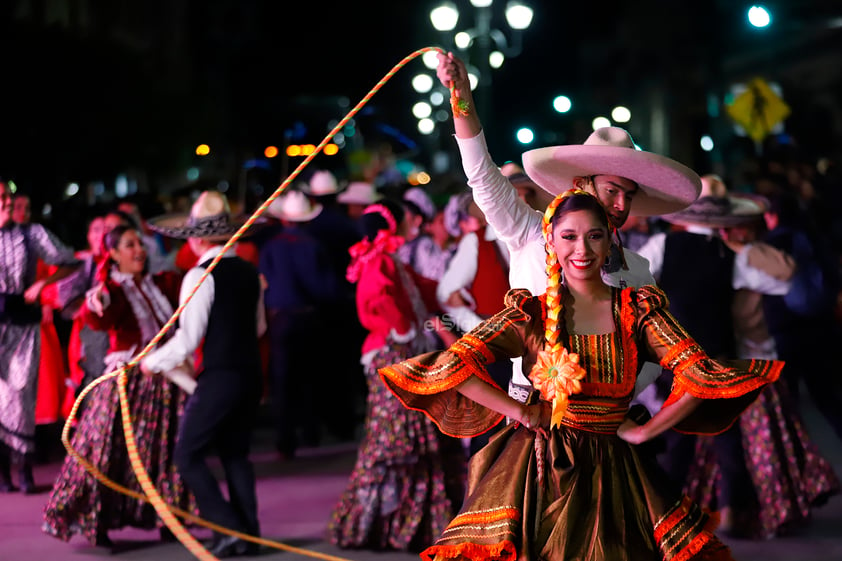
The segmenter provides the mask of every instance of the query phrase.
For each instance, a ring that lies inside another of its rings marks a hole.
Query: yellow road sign
[[[751,138],[757,142],[761,141],[771,132],[774,127],[785,119],[790,113],[790,108],[770,87],[766,81],[760,78],[755,78],[748,83],[745,91],[734,99],[733,103],[725,108],[734,121],[742,127]]]

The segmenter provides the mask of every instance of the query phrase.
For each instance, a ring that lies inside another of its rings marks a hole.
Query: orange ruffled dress
[[[764,386],[778,378],[783,362],[755,360],[715,361],[709,358],[668,312],[667,296],[654,286],[613,290],[615,332],[591,335],[561,335],[570,352],[578,353],[585,372],[581,393],[571,395],[561,427],[552,429],[545,448],[543,486],[539,486],[534,433],[514,423],[504,428],[470,461],[467,497],[460,512],[435,543],[421,555],[427,559],[452,558],[551,561],[576,560],[634,561],[648,560],[731,559],[730,551],[713,535],[716,520],[681,493],[681,489],[668,480],[654,459],[616,436],[616,429],[626,416],[632,398],[639,364],[644,358],[655,359],[676,374],[670,404],[686,392],[705,399],[693,413],[674,428],[688,433],[713,434],[728,428]],[[525,289],[508,292],[504,311],[485,321],[446,351],[425,354],[379,370],[383,379],[406,407],[423,411],[447,434],[464,437],[484,432],[502,420],[499,414],[462,396],[454,387],[473,374],[493,385],[483,366],[488,362],[522,356],[524,372],[529,372],[544,344],[545,297],[532,297]]]

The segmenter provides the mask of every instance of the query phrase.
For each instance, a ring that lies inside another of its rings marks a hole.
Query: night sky
[[[266,144],[282,144],[284,132],[298,122],[305,123],[307,141],[319,142],[331,122],[347,111],[336,102],[344,97],[353,105],[397,62],[418,48],[443,44],[427,15],[437,3],[424,1],[282,2],[271,0],[126,0],[122,2],[93,2],[97,25],[86,31],[16,16],[15,2],[5,3],[3,42],[4,98],[0,115],[5,131],[0,149],[0,173],[51,188],[73,178],[83,182],[128,168],[147,168],[153,175],[188,165],[194,145],[205,141],[239,159],[260,152]],[[692,136],[705,127],[705,92],[722,90],[733,80],[760,72],[792,82],[794,100],[808,108],[816,91],[827,96],[828,84],[839,86],[838,70],[812,72],[809,85],[796,73],[783,74],[790,64],[826,52],[840,59],[839,27],[832,36],[815,25],[842,15],[838,1],[797,0],[772,2],[777,26],[762,33],[748,29],[743,18],[747,2],[724,0],[691,3],[660,0],[632,3],[611,0],[572,3],[553,0],[525,0],[536,10],[532,26],[524,32],[522,53],[494,72],[492,100],[477,100],[488,105],[491,152],[500,161],[517,158],[523,149],[512,141],[512,131],[521,124],[536,127],[538,145],[584,141],[592,116],[606,113],[615,103],[642,104],[644,88],[662,87],[669,95],[669,109],[682,117],[680,133]],[[410,111],[418,97],[410,87],[411,75],[424,67],[417,59],[385,86],[360,117],[398,131],[425,148]],[[551,98],[561,92],[573,98],[574,111],[562,117],[550,109]],[[496,1],[493,26],[509,32],[503,17],[503,1]],[[472,25],[468,0],[457,1],[463,13],[458,30]],[[645,124],[633,121],[628,128],[646,145]],[[451,125],[443,123],[444,143]],[[835,138],[827,131],[819,141]],[[816,129],[808,118],[804,128]],[[838,111],[840,87],[834,98]]]

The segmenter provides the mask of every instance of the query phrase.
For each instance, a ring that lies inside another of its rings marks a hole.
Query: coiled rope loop
[[[187,531],[176,515],[187,521],[210,529],[216,532],[237,537],[245,541],[328,561],[349,561],[343,558],[294,547],[278,542],[244,534],[214,524],[165,502],[155,488],[141,461],[134,433],[126,389],[129,372],[133,375],[141,375],[136,367],[142,358],[150,352],[175,323],[202,283],[218,264],[222,257],[284,191],[288,186],[325,146],[347,123],[400,69],[413,59],[430,51],[445,53],[440,47],[425,47],[411,53],[394,66],[338,123],[316,147],[295,169],[225,244],[222,251],[213,259],[184,301],[174,312],[169,320],[138,355],[118,370],[102,375],[87,386],[76,399],[62,430],[61,440],[69,455],[77,461],[99,482],[113,490],[139,500],[150,502],[161,519],[174,536],[198,559],[208,561],[217,559],[200,542]],[[69,434],[80,405],[89,392],[102,383],[116,376],[121,409],[121,417],[130,463],[145,496],[112,481],[82,456],[71,444]],[[455,95],[451,86],[451,97]]]

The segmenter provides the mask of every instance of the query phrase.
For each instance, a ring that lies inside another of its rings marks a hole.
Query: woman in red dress
[[[67,352],[68,379],[62,407],[62,416],[67,419],[78,394],[92,381],[103,373],[104,365],[104,357],[108,349],[108,333],[94,330],[87,326],[81,314],[85,293],[93,286],[96,271],[104,257],[103,237],[105,232],[105,220],[103,216],[94,216],[88,224],[87,237],[87,248],[76,252],[75,256],[83,263],[74,273],[62,281],[58,290],[62,306],[62,316],[72,320]]]
[[[112,372],[143,349],[169,319],[177,302],[180,277],[172,273],[148,274],[147,254],[138,231],[130,227],[118,226],[105,236],[105,246],[108,252],[97,283],[88,293],[81,313],[87,324],[97,330],[107,331],[110,343],[103,373]],[[93,544],[110,545],[107,531],[128,526],[151,529],[162,526],[151,504],[115,492],[98,483],[73,456],[68,456],[57,478],[44,513],[44,532],[67,541],[75,534],[81,534]],[[144,376],[134,369],[129,372],[127,389],[131,418],[144,467],[164,500],[169,504],[185,510],[195,510],[193,498],[184,485],[173,462],[172,451],[187,394],[164,376]],[[116,378],[111,378],[96,386],[86,397],[85,407],[72,438],[72,447],[109,478],[143,495],[129,462],[121,420]]]
[[[403,211],[401,205],[385,200],[365,209],[361,222],[365,238],[350,249],[352,260],[347,272],[348,280],[357,284],[356,299],[360,324],[369,331],[362,348],[362,362],[368,387],[364,433],[358,452],[356,463],[346,488],[332,514],[328,529],[328,540],[339,547],[381,550],[420,550],[441,532],[462,498],[465,456],[460,440],[444,436],[422,413],[405,409],[378,377],[377,368],[433,348],[432,329],[437,324],[429,310],[437,310],[434,281],[421,277],[401,262],[396,253],[402,243]]]

